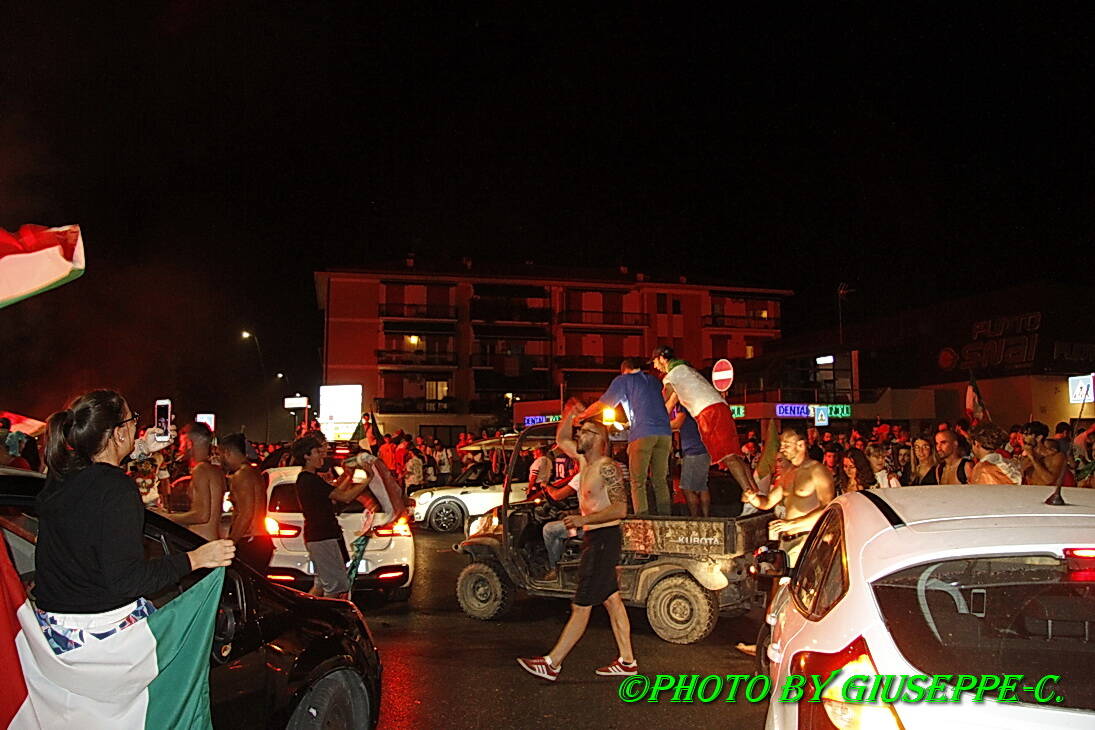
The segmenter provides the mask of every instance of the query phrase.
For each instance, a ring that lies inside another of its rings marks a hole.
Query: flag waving
[[[20,730],[73,727],[82,730],[119,730],[131,728],[211,728],[208,677],[210,652],[215,616],[224,576],[224,568],[218,568],[160,610],[117,629],[102,639],[91,635],[84,644],[57,655],[51,647],[5,549],[0,549],[0,673],[5,679],[0,685],[0,726]]]
[[[13,234],[0,228],[0,309],[33,295],[64,284],[81,276],[85,269],[83,242],[79,226],[73,225],[55,228],[33,225],[25,225]]]

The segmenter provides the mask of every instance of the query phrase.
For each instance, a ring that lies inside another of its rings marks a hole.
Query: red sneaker
[[[545,657],[535,657],[533,658],[518,658],[517,661],[520,666],[528,672],[533,675],[552,682],[556,681],[560,672],[560,668],[552,666]]]
[[[596,669],[596,674],[600,676],[632,676],[638,673],[637,661],[630,664],[625,664],[618,658],[607,666]]]

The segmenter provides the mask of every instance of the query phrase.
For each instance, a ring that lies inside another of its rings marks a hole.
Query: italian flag
[[[53,228],[35,225],[25,225],[13,234],[0,228],[0,308],[4,307],[36,294],[64,284],[81,276],[85,269],[83,242],[79,226],[75,225]]]
[[[218,568],[160,610],[102,640],[90,638],[87,644],[56,656],[49,647],[6,549],[0,551],[0,726],[16,729],[122,730],[132,728],[211,728],[208,676],[215,616],[224,576],[223,568]]]

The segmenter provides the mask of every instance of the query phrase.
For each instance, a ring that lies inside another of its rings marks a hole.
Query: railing
[[[579,355],[577,356],[560,356],[555,358],[556,365],[561,368],[566,369],[609,370],[619,370],[620,363],[623,358],[606,358],[599,356],[589,356]]]
[[[471,358],[471,367],[489,367],[502,372],[511,369],[525,370],[530,369],[545,369],[549,367],[549,358],[545,355],[512,355],[481,353],[472,353]]]
[[[381,317],[400,318],[445,319],[457,319],[456,308],[449,305],[423,304],[382,303],[379,306],[379,313]]]
[[[377,363],[384,364],[429,365],[456,365],[456,354],[451,352],[406,351],[397,350],[377,350]]]
[[[479,301],[472,300],[470,310],[470,316],[473,321],[496,322],[507,322],[548,323],[551,319],[551,307],[532,307],[506,303]]]
[[[712,314],[703,316],[703,326],[708,327],[740,328],[745,329],[780,329],[780,320],[775,318],[768,318],[734,315]]]
[[[560,316],[560,322],[566,324],[603,325],[646,326],[650,320],[647,314],[636,312],[592,311],[569,310],[563,312]]]
[[[424,398],[404,398],[400,399],[386,398],[377,398],[375,402],[378,413],[453,413],[462,411],[462,402],[454,398],[447,398],[440,400],[428,400]]]

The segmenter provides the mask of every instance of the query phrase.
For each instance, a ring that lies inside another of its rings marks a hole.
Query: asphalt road
[[[566,600],[531,598],[520,595],[511,614],[499,622],[482,622],[465,617],[455,597],[456,578],[468,559],[450,549],[460,534],[440,535],[419,529],[416,533],[417,571],[411,598],[406,604],[387,604],[365,597],[361,605],[382,655],[384,678],[380,729],[391,730],[427,727],[462,728],[505,727],[542,728],[690,728],[728,724],[743,729],[762,727],[767,704],[724,703],[671,704],[667,693],[659,703],[624,704],[618,697],[618,680],[596,676],[592,670],[616,658],[615,644],[604,608],[595,608],[588,631],[567,660],[558,682],[550,683],[527,674],[515,662],[516,657],[541,655],[550,649],[568,617],[569,604]],[[681,646],[664,642],[653,633],[642,610],[630,609],[634,650],[643,674],[751,674],[754,661],[732,649],[737,641],[751,641],[756,635],[760,612],[737,618],[721,618],[712,636],[697,645]]]

